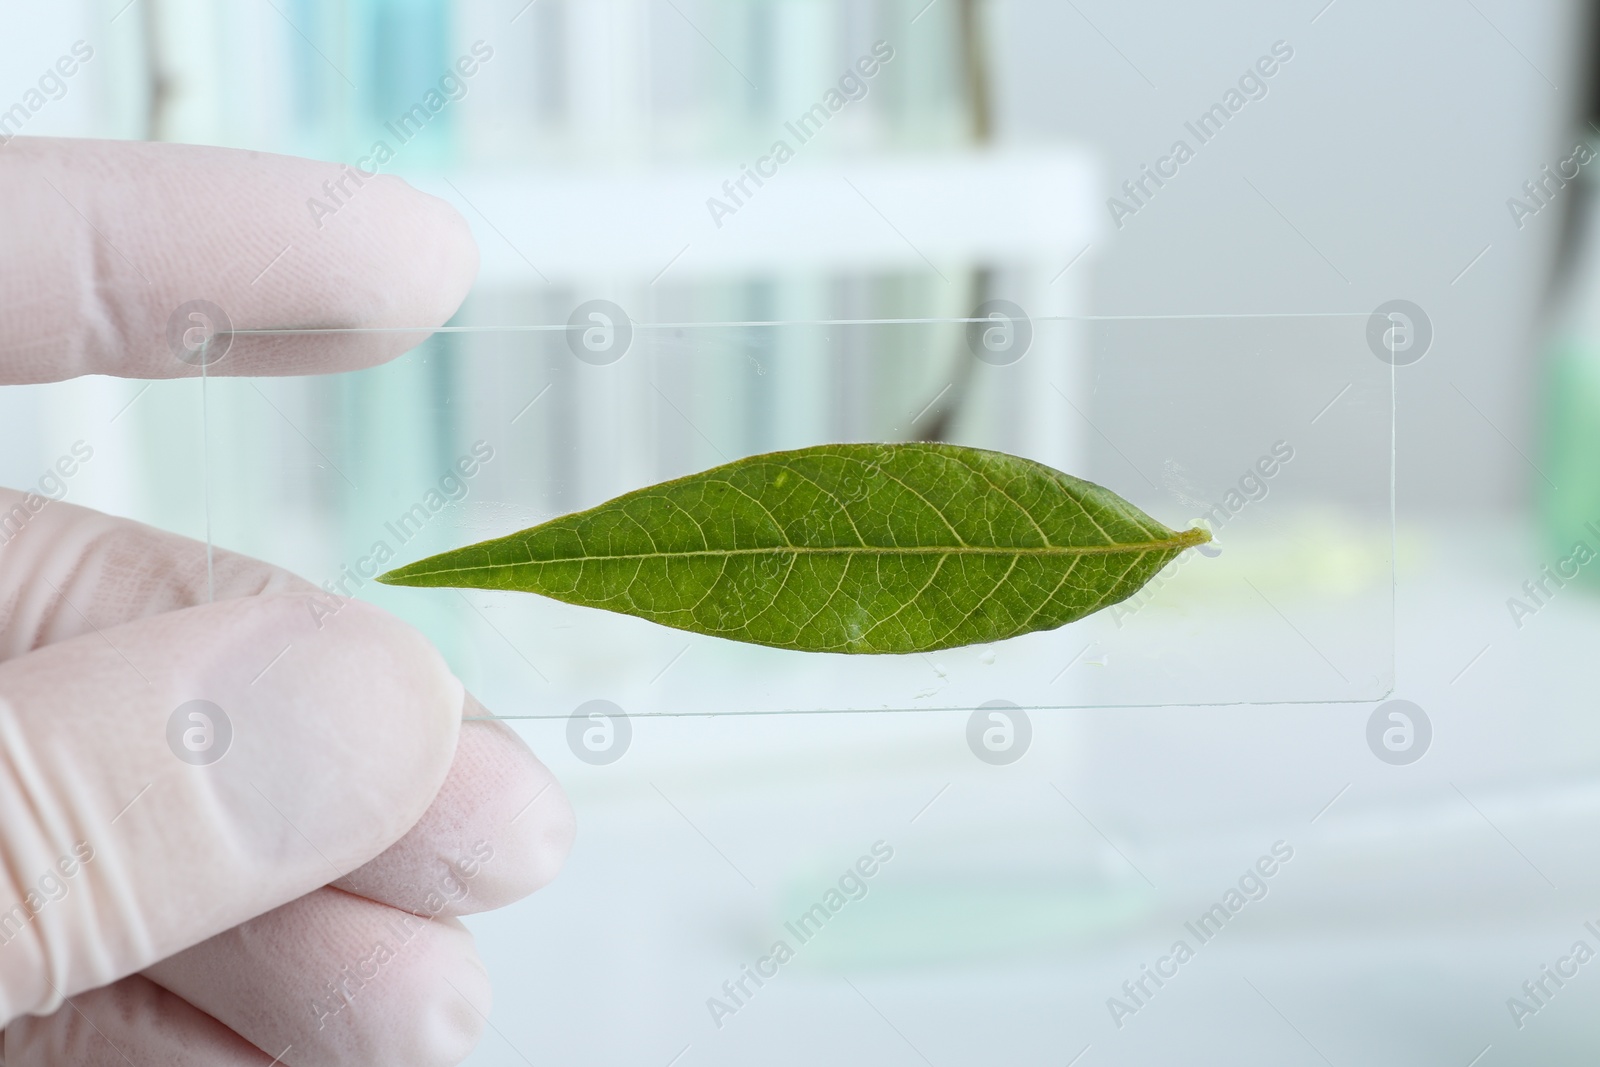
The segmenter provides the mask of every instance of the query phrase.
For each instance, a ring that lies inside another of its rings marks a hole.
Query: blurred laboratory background
[[[1589,164],[1600,150],[1592,9],[1576,0],[1215,0],[228,0],[64,0],[8,5],[0,47],[0,135],[155,139],[304,155],[398,175],[456,205],[478,236],[483,270],[456,326],[387,368],[315,380],[83,381],[0,390],[0,483],[26,488],[81,441],[94,457],[46,494],[150,522],[336,582],[381,539],[407,558],[524,526],[650,482],[756,452],[827,440],[954,440],[1015,451],[1107,483],[1167,522],[1209,521],[1223,552],[1180,564],[1128,609],[1020,642],[892,664],[797,661],[509,595],[359,593],[413,620],[562,777],[579,814],[579,842],[561,879],[520,906],[473,919],[497,1004],[474,1063],[707,1064],[1590,1063],[1600,1051],[1600,972],[1525,990],[1600,928],[1600,729],[1588,670],[1600,614],[1600,227]],[[789,929],[865,856],[873,872],[811,937]],[[481,441],[496,453],[459,493],[439,478]],[[448,501],[404,539],[387,526],[438,486]],[[305,189],[309,241],[349,193]],[[796,950],[774,975],[737,985],[782,939]],[[62,54],[80,59],[72,77],[40,82]]]

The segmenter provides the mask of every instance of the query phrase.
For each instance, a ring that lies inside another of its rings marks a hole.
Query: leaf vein
[[[921,493],[902,479],[880,467],[879,473],[904,488],[926,504],[929,508],[945,525],[955,540],[958,546],[967,547],[967,543],[940,508],[929,500]]]
[[[1020,560],[1020,556],[1014,556],[1010,565],[1007,569],[999,578],[991,590],[982,597],[966,612],[965,616],[957,620],[944,633],[939,636],[938,641],[943,644],[963,624],[973,621],[979,608],[999,591],[1015,569]]]
[[[933,584],[949,555],[944,555],[939,558],[928,578],[921,587],[904,600],[902,604],[892,612],[876,622],[863,633],[861,640],[866,640],[869,635],[898,616],[915,602]]]
[[[959,456],[953,456],[954,461],[975,474],[987,483],[1004,499],[1016,507],[1034,527],[1047,547],[1052,545],[1050,538],[1026,506],[1017,500],[1003,487],[992,479],[983,470],[968,463]],[[1096,521],[1095,525],[1108,542],[1115,541]],[[1084,505],[1068,494],[1081,509]],[[1089,521],[1094,522],[1092,515]]]

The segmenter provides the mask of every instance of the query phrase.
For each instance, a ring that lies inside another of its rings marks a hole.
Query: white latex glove
[[[352,601],[317,627],[309,583],[257,561],[219,552],[210,604],[203,545],[56,501],[43,507],[0,552],[0,1019],[4,1066],[438,1065],[459,1063],[477,1042],[489,1009],[487,978],[458,915],[511,903],[551,879],[571,847],[572,811],[547,771],[504,725],[460,720],[482,712],[420,635],[381,611]],[[87,373],[162,378],[198,372],[172,355],[165,338],[169,313],[187,300],[207,299],[226,309],[235,327],[440,324],[457,308],[475,276],[477,255],[466,225],[450,207],[392,178],[373,178],[319,231],[304,206],[340,168],[303,160],[182,145],[16,139],[0,148],[0,383],[51,381]],[[421,339],[416,335],[313,339],[239,339],[209,374],[293,374],[346,370],[383,361]],[[181,762],[168,743],[169,717],[196,698],[222,707],[234,733],[225,757],[205,767]],[[24,495],[0,489],[0,520]]]

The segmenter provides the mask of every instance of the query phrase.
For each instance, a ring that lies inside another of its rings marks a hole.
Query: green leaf
[[[994,641],[1069,623],[1131,596],[1185,548],[1210,540],[1202,528],[1180,533],[1162,525],[1109,490],[1020,457],[946,444],[837,444],[755,456],[629,494],[515,534],[433,556],[379,576],[386,584],[530,591],[573,604],[625,613],[684,630],[787,649],[848,653],[910,653]]]

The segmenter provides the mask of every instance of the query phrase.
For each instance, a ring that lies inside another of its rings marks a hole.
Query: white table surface
[[[630,753],[611,767],[586,767],[568,753],[561,720],[517,724],[562,777],[579,812],[579,842],[561,879],[521,906],[470,921],[496,984],[497,1008],[473,1066],[550,1062],[696,1064],[1065,1064],[1141,1064],[1463,1064],[1546,1063],[1593,1062],[1600,962],[1586,967],[1519,1031],[1505,1002],[1581,937],[1600,948],[1582,921],[1600,919],[1600,726],[1588,664],[1600,633],[1600,597],[1568,588],[1518,632],[1504,604],[1542,561],[1521,524],[1439,523],[1401,532],[1399,696],[1422,705],[1435,727],[1430,751],[1413,766],[1387,766],[1367,749],[1364,725],[1374,705],[1082,711],[1035,715],[1033,748],[1013,767],[986,767],[967,751],[959,714],[764,717],[639,721]],[[719,1030],[705,1004],[878,839],[896,849],[861,901],[851,904]],[[1105,1004],[1279,839],[1296,850],[1253,902],[1119,1030]]]

